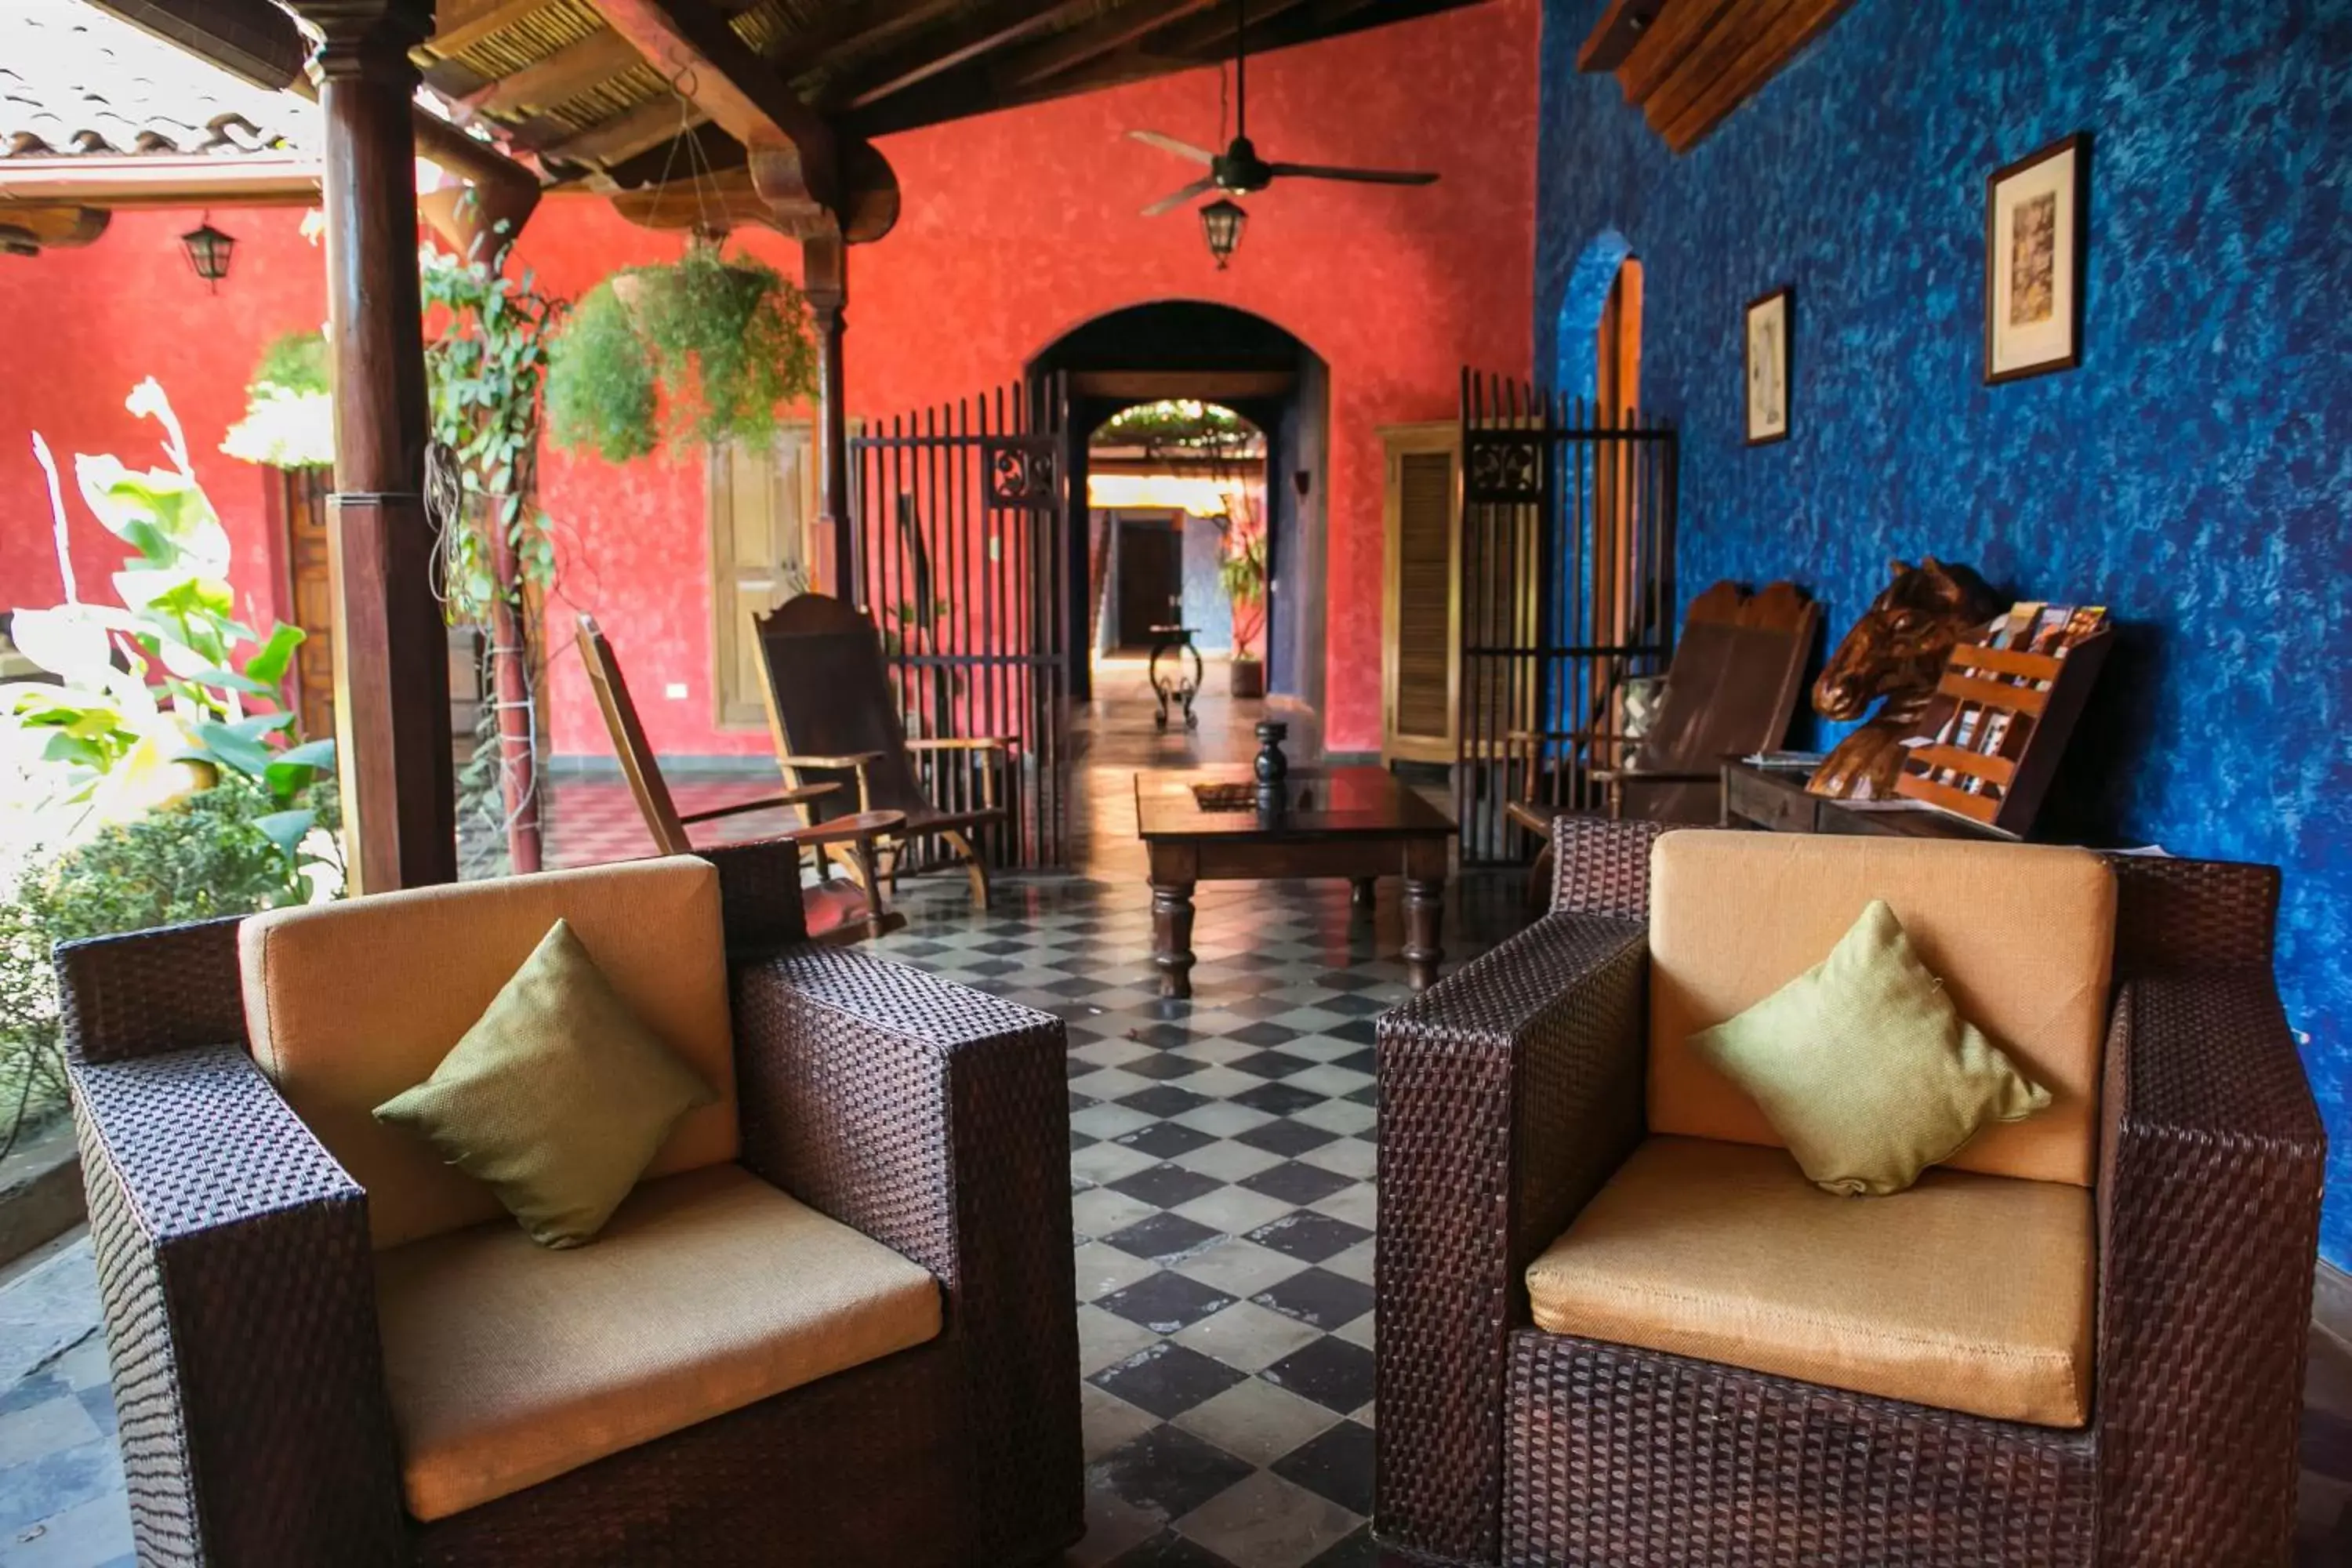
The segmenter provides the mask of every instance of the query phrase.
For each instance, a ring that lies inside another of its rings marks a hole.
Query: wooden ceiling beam
[[[1011,90],[1028,87],[1096,60],[1138,40],[1162,26],[1204,10],[1216,0],[1136,0],[1097,18],[997,62],[993,72],[998,81]]]
[[[113,209],[200,206],[315,205],[319,201],[320,171],[317,160],[293,157],[233,159],[194,155],[180,157],[126,155],[10,159],[0,163],[0,223],[14,205],[71,205]]]
[[[1677,153],[1686,152],[1759,90],[1840,16],[1851,0],[1612,0],[1579,49],[1580,70],[1614,73],[1627,101],[1639,106],[1649,125]]]
[[[677,99],[666,93],[569,136],[536,147],[541,158],[603,167],[618,163],[657,146],[686,131],[706,122],[709,117],[692,105],[681,106]],[[530,138],[517,137],[518,144],[530,145]]]
[[[1612,0],[1580,47],[1576,64],[1580,72],[1604,73],[1615,71],[1658,16],[1674,0]]]
[[[444,58],[458,55],[492,35],[520,21],[542,7],[546,0],[447,0],[437,8],[436,31],[420,47],[428,53]]]
[[[1232,30],[1228,18],[1219,46],[1188,59],[1175,57],[1151,37],[1139,38],[1067,69],[1018,86],[995,75],[994,62],[983,60],[940,76],[866,109],[845,111],[835,119],[842,134],[870,138],[1164,76],[1175,69],[1213,63],[1230,55]],[[1253,55],[1437,14],[1477,3],[1473,0],[1331,0],[1323,5],[1290,4],[1262,36],[1258,31],[1256,8],[1272,0],[1255,0],[1251,25]]]
[[[841,200],[841,161],[833,128],[747,45],[724,16],[704,0],[590,0],[611,29],[627,38],[719,127],[746,147],[754,184],[778,212],[784,221],[828,225]]]
[[[37,254],[40,249],[81,247],[93,242],[106,230],[111,216],[109,211],[75,205],[39,206],[0,202],[0,253],[21,256]]]
[[[1000,4],[980,9],[968,20],[939,37],[921,38],[904,51],[860,70],[855,79],[830,88],[821,104],[837,110],[863,109],[940,75],[971,63],[1005,47],[1030,38],[1092,8],[1097,0],[1060,0],[1039,8],[1032,0],[1000,0]]]
[[[1658,86],[1739,0],[1667,0],[1665,6],[1638,36],[1615,72],[1627,102],[1643,105]]]
[[[592,33],[518,72],[496,80],[463,100],[465,110],[472,115],[515,116],[552,108],[641,62],[644,58],[631,41],[608,27]]]
[[[1674,68],[1643,101],[1642,108],[1650,125],[1661,133],[1702,95],[1711,89],[1740,56],[1777,21],[1795,0],[1741,0]]]
[[[830,57],[875,47],[958,10],[965,0],[904,0],[879,18],[873,17],[869,10],[835,1],[827,7],[824,25],[781,40],[771,52],[770,63],[777,74],[789,79],[798,78],[825,64]]]
[[[1236,8],[1232,0],[1223,0],[1209,14],[1173,27],[1155,32],[1142,40],[1145,54],[1192,60],[1204,52],[1217,58],[1232,58],[1236,28]],[[1255,51],[1284,16],[1304,4],[1306,0],[1257,0],[1247,5],[1249,47]]]
[[[1719,76],[1676,117],[1661,127],[1670,147],[1678,154],[1688,152],[1765,84],[1841,15],[1852,0],[1790,0]]]

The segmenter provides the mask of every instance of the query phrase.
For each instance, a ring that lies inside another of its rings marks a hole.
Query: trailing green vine
[[[610,461],[628,461],[667,447],[739,441],[757,447],[773,439],[781,405],[814,391],[817,362],[804,299],[797,287],[771,267],[745,256],[722,257],[715,244],[698,239],[677,264],[624,268],[584,295],[552,346],[548,384],[549,435],[561,448],[591,448]]]
[[[421,257],[422,296],[430,332],[425,353],[432,439],[454,457],[462,496],[446,542],[445,606],[452,624],[484,624],[499,590],[488,529],[502,529],[528,583],[544,588],[553,580],[555,559],[547,516],[536,504],[536,465],[549,345],[568,308],[563,300],[539,292],[531,271],[509,278],[490,266],[427,248]]]

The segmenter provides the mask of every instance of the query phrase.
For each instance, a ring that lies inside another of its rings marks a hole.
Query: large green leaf
[[[316,813],[308,809],[292,809],[265,815],[254,819],[254,826],[263,832],[290,861],[295,858],[300,845],[316,823]]]
[[[194,727],[197,743],[194,753],[196,759],[211,762],[234,772],[256,778],[264,777],[276,754],[257,737],[240,732],[244,726],[205,721]]]
[[[254,681],[275,687],[284,680],[295,650],[307,636],[299,626],[280,623],[273,626],[268,641],[245,664],[244,674]]]
[[[332,740],[320,740],[295,746],[277,754],[264,772],[264,781],[279,802],[289,802],[322,774],[333,772],[335,744]]]

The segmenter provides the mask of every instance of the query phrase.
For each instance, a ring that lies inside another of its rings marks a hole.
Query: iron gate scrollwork
[[[950,812],[981,806],[993,790],[1009,820],[980,837],[992,864],[1045,868],[1068,863],[1070,757],[1068,532],[1072,521],[1066,389],[1058,378],[1005,388],[877,423],[853,439],[856,558],[852,572],[862,605],[879,628],[910,740],[1002,737],[1011,747],[1000,764],[982,750],[916,747],[914,758],[933,802]]]
[[[1599,810],[1604,794],[1594,773],[1629,759],[1632,683],[1664,671],[1675,629],[1675,432],[1663,422],[1636,411],[1615,413],[1528,383],[1465,370],[1462,385],[1463,510],[1459,537],[1458,749],[1454,787],[1465,864],[1520,862],[1534,849],[1532,839],[1507,810],[1513,801],[1568,810]]]

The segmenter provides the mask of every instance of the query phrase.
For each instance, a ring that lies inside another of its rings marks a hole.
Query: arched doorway
[[[1264,644],[1269,694],[1319,716],[1323,700],[1325,517],[1328,420],[1328,371],[1321,356],[1279,324],[1247,311],[1202,300],[1164,300],[1128,307],[1095,317],[1061,335],[1028,363],[1031,384],[1066,377],[1071,430],[1089,432],[1135,405],[1182,398],[1228,407],[1263,434],[1269,591]],[[1088,626],[1088,598],[1097,584],[1089,529],[1073,528],[1070,532],[1070,625]],[[1084,700],[1092,691],[1087,648],[1082,639],[1074,642],[1069,677],[1073,697]],[[1087,494],[1086,449],[1073,443],[1071,495]]]

